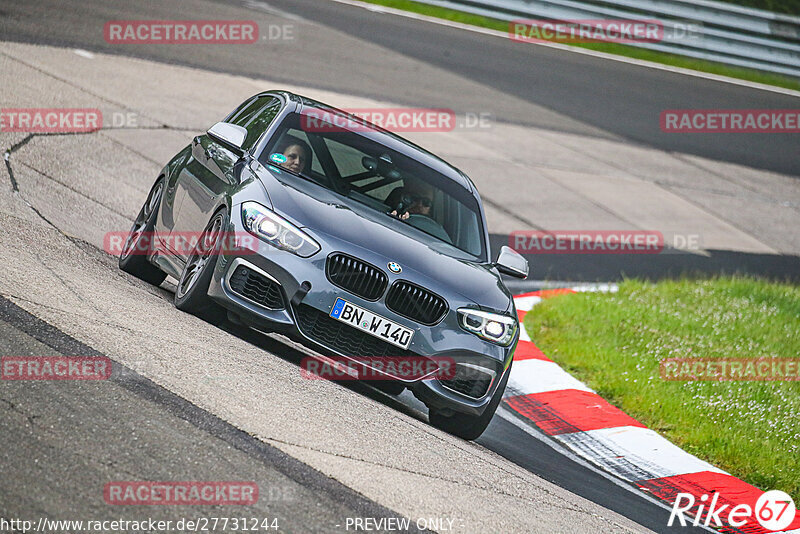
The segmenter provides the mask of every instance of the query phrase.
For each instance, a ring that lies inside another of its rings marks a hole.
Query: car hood
[[[262,167],[258,174],[267,191],[274,210],[294,223],[330,243],[345,242],[340,250],[375,264],[385,271],[388,262],[397,262],[404,269],[399,277],[412,281],[444,296],[451,292],[456,292],[466,299],[483,308],[504,311],[509,309],[512,298],[495,269],[482,263],[454,257],[443,252],[450,247],[412,227],[357,202],[343,197],[323,187],[287,173],[268,171]]]

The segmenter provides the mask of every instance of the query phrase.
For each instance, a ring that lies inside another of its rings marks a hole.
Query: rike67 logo
[[[677,493],[668,522],[668,526],[672,527],[676,517],[681,526],[687,526],[686,513],[694,516],[693,526],[720,527],[728,525],[739,529],[747,524],[752,525],[756,522],[767,531],[783,531],[795,521],[796,513],[795,503],[787,493],[777,490],[773,490],[763,493],[752,508],[749,504],[738,504],[734,506],[729,501],[725,504],[719,505],[720,493],[714,493],[710,500],[707,494],[702,495],[697,503],[694,495],[687,493]]]

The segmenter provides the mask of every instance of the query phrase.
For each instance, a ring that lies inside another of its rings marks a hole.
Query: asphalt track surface
[[[110,383],[76,382],[5,383],[0,396],[0,457],[4,471],[0,483],[0,517],[36,521],[40,518],[111,520],[175,520],[205,517],[241,517],[241,509],[226,506],[182,507],[108,507],[98,499],[98,480],[128,480],[172,480],[178,472],[184,480],[232,480],[257,481],[262,493],[258,503],[246,511],[247,517],[277,519],[282,532],[340,532],[348,517],[403,518],[279,450],[256,439],[115,361]],[[496,416],[478,443],[555,484],[629,518],[655,532],[703,531],[692,527],[667,529],[668,511],[638,494],[624,489],[596,471],[583,466],[503,418]],[[103,355],[0,297],[0,343],[4,353],[19,356],[59,355],[70,356],[99,356]],[[304,354],[260,334],[228,323],[223,328],[277,357],[299,364]],[[362,384],[344,383],[353,393],[367,397],[423,420],[424,406],[405,393],[400,401]],[[515,532],[541,532],[535,525],[519,525]]]
[[[39,518],[141,521],[146,518],[162,521],[208,517],[242,517],[241,508],[223,505],[203,507],[201,514],[196,506],[162,507],[133,506],[119,507],[106,506],[98,497],[98,480],[110,479],[123,472],[127,480],[173,480],[175,471],[192,480],[225,480],[256,481],[261,489],[258,502],[247,510],[247,518],[276,520],[281,532],[336,532],[348,517],[390,518],[399,516],[278,450],[254,438],[121,365],[114,362],[111,385],[95,381],[4,384],[0,401],[3,416],[0,420],[0,459],[3,475],[0,479],[0,518],[20,518],[38,523]],[[0,346],[18,356],[35,356],[43,354],[74,356],[103,356],[98,352],[46,324],[7,301],[0,298]]]
[[[126,54],[227,72],[266,77],[421,106],[453,107],[459,110],[491,111],[497,118],[583,134],[621,138],[799,175],[795,153],[784,142],[797,149],[797,139],[783,137],[778,143],[742,138],[724,142],[706,137],[685,147],[645,125],[667,107],[794,107],[797,99],[620,64],[610,64],[553,50],[520,49],[517,45],[327,2],[272,2],[259,9],[280,8],[321,24],[319,39],[303,39],[302,49],[266,47],[256,56],[223,49],[140,47],[126,50]],[[346,515],[395,516],[393,512],[343,486],[128,370],[112,381],[116,390],[101,392],[90,384],[66,389],[57,385],[43,385],[35,399],[24,391],[4,390],[3,484],[0,514],[100,511],[85,495],[92,478],[85,475],[104,469],[103,461],[65,462],[57,444],[70,442],[75,458],[106,457],[106,469],[122,463],[132,479],[152,479],[193,468],[198,478],[208,478],[221,457],[242,473],[257,473],[284,497],[268,501],[263,513],[278,517],[297,531],[323,531]],[[237,18],[226,5],[190,1],[141,9],[129,2],[62,2],[0,3],[0,34],[4,40],[73,46],[114,52],[101,39],[105,20],[147,18]],[[478,443],[551,482],[661,533],[669,512],[567,458],[499,416]],[[84,354],[94,350],[3,300],[0,333],[4,354]],[[300,355],[277,341],[227,325],[230,333],[285,360],[297,362]],[[393,399],[365,386],[347,385],[353,394],[376,400],[388,408],[425,420],[413,402]],[[402,69],[404,55],[428,62],[453,73],[447,80],[417,79]],[[52,472],[31,469],[26,450],[34,442],[49,465],[63,465]],[[463,77],[485,85],[485,94],[462,93],[453,84]],[[381,52],[352,47],[352,35],[387,48]],[[137,432],[137,448],[118,437]],[[364,66],[364,76],[354,77],[350,68]],[[32,431],[44,422],[45,437]],[[519,531],[537,530],[535,526],[519,524]],[[52,425],[67,419],[77,425]],[[630,82],[620,89],[619,78]]]
[[[268,41],[262,46],[209,47],[200,45],[164,46],[143,44],[124,47],[125,54],[248,76],[261,77],[416,106],[452,108],[462,112],[488,112],[503,121],[625,140],[653,147],[800,176],[800,134],[670,134],[660,131],[659,113],[669,109],[798,109],[798,97],[780,94],[638,66],[492,37],[320,0],[193,0],[146,4],[116,0],[41,0],[33,2],[1,2],[0,33],[4,40],[80,47],[119,54],[120,48],[104,42],[102,29],[106,21],[125,19],[156,19],[167,20],[201,18],[247,19],[254,16],[293,14],[316,25],[297,25],[294,44]],[[408,59],[437,68],[429,70],[409,69]],[[474,83],[481,84],[483,91],[475,91]]]
[[[73,47],[154,60],[362,96],[417,107],[444,107],[463,113],[488,113],[497,121],[622,142],[630,146],[650,147],[683,158],[690,155],[784,173],[786,178],[800,176],[800,134],[668,134],[660,131],[658,116],[665,109],[707,108],[722,109],[797,109],[800,98],[522,43],[373,11],[327,0],[191,0],[142,4],[117,0],[59,1],[41,0],[34,2],[0,2],[0,34],[2,40]],[[786,219],[798,217],[798,203],[776,189],[772,206],[734,192],[735,204],[723,218],[747,232],[759,228],[762,242],[777,242],[782,255],[708,245],[709,254],[609,255],[541,255],[529,257],[539,279],[583,281],[615,281],[628,277],[659,279],[690,274],[750,274],[782,280],[800,280],[797,227]],[[103,27],[108,20],[147,19],[256,19],[263,34],[287,24],[292,25],[292,40],[267,40],[255,45],[111,45],[104,40]],[[728,201],[721,197],[695,198],[700,192],[720,189],[705,176],[680,178],[684,199],[714,210]],[[532,228],[526,211],[541,208],[533,202],[540,197],[533,180],[525,194],[533,206],[516,210],[516,228]],[[507,234],[492,234],[493,250],[508,242]],[[682,172],[664,167],[663,180],[668,183]],[[715,172],[724,181],[730,171],[723,167]],[[774,205],[782,199],[795,208]],[[583,220],[577,228],[592,228]],[[554,228],[548,220],[543,228]]]

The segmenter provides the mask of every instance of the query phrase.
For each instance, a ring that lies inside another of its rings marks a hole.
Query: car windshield
[[[458,183],[425,165],[358,133],[368,127],[354,121],[334,121],[335,125],[322,120],[317,115],[290,113],[284,120],[259,157],[262,164],[280,167],[343,195],[352,200],[386,214],[388,224],[407,224],[425,233],[429,237],[455,248],[477,259],[485,258],[484,234],[478,201],[473,195]]]

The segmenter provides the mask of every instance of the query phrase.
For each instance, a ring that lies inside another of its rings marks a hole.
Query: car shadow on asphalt
[[[319,357],[319,354],[304,346],[300,349],[296,347],[294,342],[285,338],[279,334],[265,333],[227,320],[221,324],[213,325],[242,340],[265,351],[268,356],[278,357],[285,361],[296,365],[300,374],[301,361],[308,357]],[[380,390],[361,381],[353,380],[331,380],[320,378],[337,384],[355,393],[368,398],[423,422],[428,423],[427,418],[423,414],[404,403],[393,395]]]

